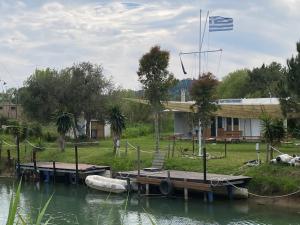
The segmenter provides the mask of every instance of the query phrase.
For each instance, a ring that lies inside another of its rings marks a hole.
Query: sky
[[[276,61],[285,65],[286,59],[296,54],[296,42],[300,40],[300,0],[294,0],[209,0],[200,0],[196,1],[188,0],[133,1],[69,0],[60,1],[30,0],[24,1],[0,0],[0,88],[21,87],[25,80],[37,69],[51,68],[60,69],[84,61],[102,65],[106,76],[114,81],[117,86],[136,90],[141,88],[136,75],[139,64],[139,59],[155,45],[160,45],[162,49],[170,51],[170,62],[169,69],[178,79],[198,77],[198,55],[186,55],[181,58],[188,74],[182,74],[179,56],[180,52],[198,51],[199,47],[199,39],[200,9],[202,10],[201,25],[203,30],[207,13],[211,16],[218,16],[233,17],[234,31],[210,32],[206,28],[202,46],[202,50],[223,49],[222,53],[201,54],[201,72],[211,71],[220,79],[229,73],[239,69],[256,67]]]

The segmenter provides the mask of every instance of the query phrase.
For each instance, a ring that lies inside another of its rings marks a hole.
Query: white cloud
[[[103,2],[71,1],[43,2],[38,3],[20,1],[15,4],[9,0],[0,2],[0,59],[12,75],[8,76],[6,71],[0,67],[0,79],[7,79],[7,83],[11,86],[20,86],[25,79],[32,73],[35,67],[47,67],[62,68],[75,62],[86,61],[102,64],[107,74],[113,77],[114,81],[126,88],[139,88],[136,73],[139,59],[151,46],[158,44],[171,52],[170,70],[179,78],[185,78],[181,71],[178,54],[181,51],[190,51],[198,49],[199,3],[195,1],[141,1],[129,2],[113,1]],[[288,4],[285,0],[265,1],[248,1],[238,2],[233,1],[202,1],[200,7],[211,10],[212,14],[230,16],[234,18],[235,27],[233,32],[222,32],[206,35],[209,36],[210,48],[223,48],[222,63],[218,72],[218,65],[219,55],[210,55],[208,64],[203,60],[203,68],[207,68],[221,77],[233,70],[241,68],[259,66],[264,62],[278,61],[282,63],[295,52],[295,43],[299,38],[297,27],[300,17],[297,13],[300,9],[299,1],[288,0]],[[196,60],[192,57],[184,59],[187,68],[193,77],[197,72]],[[207,37],[204,48],[208,46]]]

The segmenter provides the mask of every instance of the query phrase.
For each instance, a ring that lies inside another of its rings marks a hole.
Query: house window
[[[11,106],[11,110],[15,110],[17,108],[15,106]]]
[[[2,108],[4,107],[0,106],[0,110],[4,109]]]
[[[232,118],[228,117],[227,119],[226,117],[226,124],[227,126],[226,125],[227,129],[225,130],[230,131],[232,131]]]
[[[222,117],[217,117],[217,125],[219,129],[222,128],[223,128],[222,123]]]
[[[233,129],[234,131],[238,131],[239,129],[239,119],[237,118],[233,118]]]
[[[237,118],[233,118],[233,122],[234,126],[239,126],[239,119]]]

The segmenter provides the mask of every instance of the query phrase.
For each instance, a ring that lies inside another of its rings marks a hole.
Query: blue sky
[[[28,76],[37,68],[44,68],[49,67],[59,69],[84,60],[103,65],[106,75],[112,78],[119,86],[136,89],[140,88],[136,73],[139,58],[154,45],[158,44],[171,53],[170,70],[178,79],[197,77],[197,56],[184,56],[183,60],[188,74],[184,75],[181,70],[178,54],[181,51],[194,51],[198,49],[199,17],[199,8],[203,10],[202,17],[203,27],[206,13],[209,9],[211,15],[225,16],[234,18],[234,31],[206,33],[203,45],[203,50],[223,48],[222,56],[218,53],[203,55],[202,66],[203,71],[211,71],[220,79],[225,75],[235,70],[245,68],[251,68],[275,61],[285,64],[287,58],[295,53],[295,43],[300,40],[300,1],[296,0],[216,0],[148,1],[114,1],[78,0],[50,1],[34,0],[22,1],[0,0],[0,79],[5,81],[8,87],[21,86]]]

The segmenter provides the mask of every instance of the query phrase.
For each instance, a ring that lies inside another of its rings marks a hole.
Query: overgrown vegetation
[[[227,158],[209,159],[207,163],[209,173],[231,174],[238,175],[242,174],[251,176],[252,179],[249,185],[251,191],[255,193],[268,194],[280,194],[294,191],[298,188],[300,181],[300,168],[281,165],[271,165],[264,163],[256,167],[249,167],[245,166],[245,162],[256,159],[255,143],[233,143],[227,145]],[[125,171],[132,170],[137,168],[136,159],[136,150],[129,146],[127,156],[125,156],[125,140],[121,141],[121,157],[116,157],[113,153],[113,147],[111,144],[111,139],[100,141],[99,145],[83,145],[78,147],[79,159],[79,163],[87,163],[101,165],[110,165],[114,171]],[[161,140],[161,151],[163,151],[168,155],[169,144],[170,146],[169,158],[165,161],[165,169],[172,169],[202,172],[203,167],[201,158],[192,156],[192,145],[191,141],[175,141],[174,156],[172,158],[172,141],[166,140]],[[64,152],[58,151],[56,143],[42,143],[47,149],[37,152],[37,161],[57,161],[74,163],[74,145],[67,144]],[[142,167],[150,167],[155,147],[153,134],[142,137],[128,138],[129,143],[134,146],[140,146],[142,151],[141,153]],[[206,145],[208,154],[213,157],[220,157],[224,156],[224,143],[218,143],[216,144],[210,143]],[[285,144],[278,147],[282,152],[292,155],[300,153],[298,146]],[[25,152],[25,143],[21,142],[21,162],[30,161],[31,157],[31,150],[28,145]],[[2,151],[2,162],[5,162],[7,156],[6,151],[8,148],[12,150],[12,157],[16,158],[16,153],[15,149],[4,145]],[[9,136],[5,136],[6,142],[13,143],[13,139]],[[265,159],[266,155],[266,151],[261,151],[260,158]],[[266,149],[266,145],[261,142],[260,149]],[[276,186],[272,187],[273,183]]]

